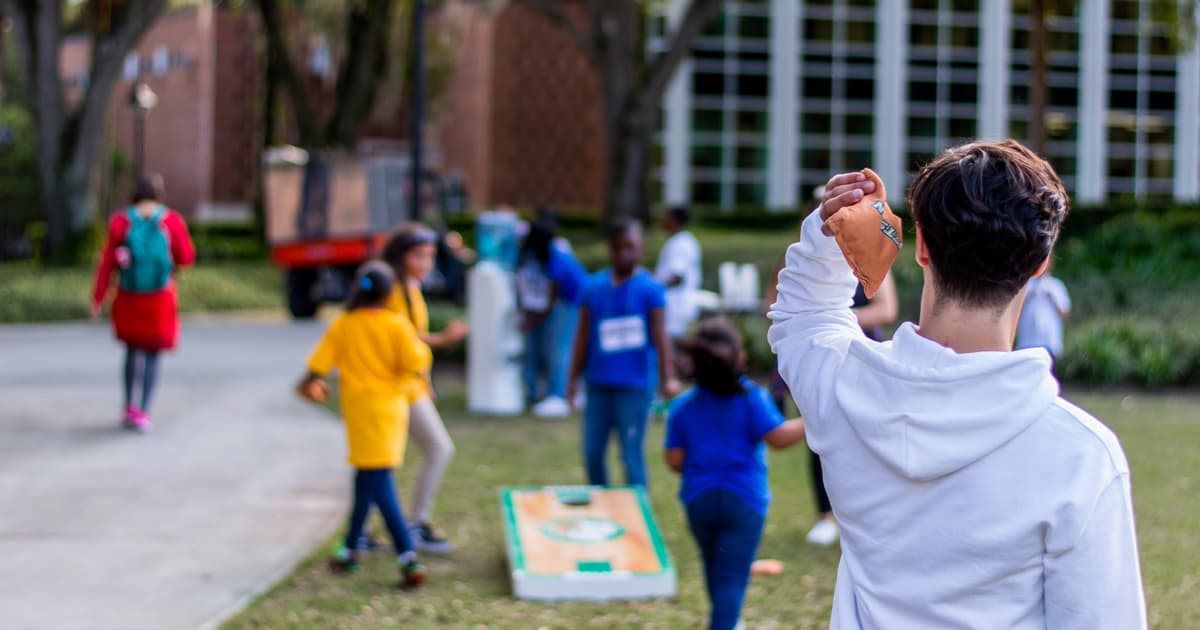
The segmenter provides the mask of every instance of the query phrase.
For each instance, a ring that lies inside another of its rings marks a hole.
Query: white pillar
[[[663,182],[664,190],[664,201],[669,205],[687,204],[690,200],[691,164],[690,158],[692,61],[690,55],[680,63],[666,91],[664,102],[665,117]],[[681,20],[686,3],[681,0],[671,0],[667,16],[667,30],[672,33]]]
[[[979,114],[977,134],[981,138],[995,140],[1007,138],[1009,134],[1011,31],[1011,0],[983,0],[980,17],[981,27],[979,98]]]
[[[873,143],[873,168],[884,181],[889,192],[889,202],[895,204],[902,202],[907,185],[905,162],[907,97],[908,21],[908,1],[886,1],[877,4],[877,32],[875,76],[875,131]]]
[[[771,0],[770,29],[770,88],[768,123],[768,145],[767,204],[770,209],[792,209],[797,205],[798,155],[799,34],[801,3],[797,0]]]
[[[1079,106],[1075,202],[1082,204],[1098,204],[1104,202],[1107,191],[1107,130],[1110,41],[1110,0],[1083,0],[1080,13],[1080,41]]]
[[[1173,192],[1175,200],[1179,202],[1194,202],[1200,200],[1200,47],[1193,45],[1189,51],[1179,57],[1177,64],[1176,93]],[[1197,25],[1200,29],[1200,12],[1197,12]]]

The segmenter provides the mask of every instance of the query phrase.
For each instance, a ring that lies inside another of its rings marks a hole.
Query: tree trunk
[[[347,55],[339,71],[334,110],[325,129],[324,144],[331,146],[351,147],[355,143],[358,129],[370,113],[375,98],[377,85],[387,69],[388,55],[388,36],[394,2],[390,0],[371,0],[365,4],[351,2],[347,22]]]
[[[279,80],[282,84],[291,106],[292,113],[295,119],[299,143],[302,147],[313,148],[320,144],[315,117],[307,95],[289,56],[284,34],[285,27],[278,3],[274,0],[257,0],[256,4],[259,9],[269,58],[268,67],[273,67]]]
[[[645,66],[640,32],[639,7],[631,0],[613,0],[602,4],[594,25],[602,87],[607,160],[605,207],[605,219],[610,224],[620,220],[648,216],[650,210],[646,207],[645,174],[644,169],[648,160],[649,143],[636,139],[643,126],[630,115],[637,114],[637,83]]]
[[[1029,126],[1028,130],[1030,146],[1039,155],[1046,156],[1046,132],[1045,123],[1048,105],[1047,82],[1048,67],[1047,12],[1046,0],[1030,0],[1029,6],[1030,22],[1030,57]]]
[[[23,56],[29,95],[27,105],[34,117],[39,181],[48,227],[48,241],[44,250],[50,259],[65,260],[73,257],[81,237],[94,218],[91,190],[93,165],[103,143],[103,130],[110,99],[125,57],[164,8],[166,0],[147,0],[122,4],[104,25],[93,33],[89,79],[81,103],[72,114],[66,108],[58,62],[62,39],[62,3],[56,1],[4,0],[4,11],[13,19],[18,47]]]

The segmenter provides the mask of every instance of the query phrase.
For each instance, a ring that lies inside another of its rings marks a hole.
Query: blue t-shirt
[[[557,247],[551,247],[547,274],[550,279],[556,283],[560,298],[569,303],[577,306],[581,304],[584,292],[588,279],[588,272],[571,253]]]
[[[733,492],[759,513],[765,515],[771,498],[768,486],[764,436],[786,421],[770,400],[766,391],[744,376],[742,382],[745,392],[730,396],[720,396],[696,386],[690,389],[672,402],[668,416],[665,448],[683,448],[685,452],[679,496],[685,504],[712,490],[721,489]]]
[[[606,269],[590,277],[581,304],[589,309],[589,341],[585,375],[587,384],[612,387],[647,389],[652,385],[651,366],[655,353],[650,327],[650,315],[653,310],[665,308],[665,288],[647,271],[639,267],[629,279],[617,286],[613,286],[611,271]]]

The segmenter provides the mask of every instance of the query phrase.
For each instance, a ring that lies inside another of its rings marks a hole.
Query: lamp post
[[[412,17],[413,49],[412,53],[413,85],[412,97],[411,182],[411,220],[420,221],[423,209],[421,189],[423,177],[423,136],[422,132],[424,112],[425,73],[423,56],[424,48],[424,22],[425,0],[415,0]]]
[[[133,109],[134,155],[134,162],[136,173],[140,176],[145,166],[145,120],[148,114],[157,104],[158,96],[147,83],[137,83],[130,92],[129,103]]]

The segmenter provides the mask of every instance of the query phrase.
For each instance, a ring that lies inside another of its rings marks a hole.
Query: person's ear
[[[1049,268],[1053,254],[1052,252],[1039,266],[1036,270],[1032,277],[1034,278],[1038,278],[1044,275],[1049,269]]]
[[[922,232],[921,226],[918,224],[915,229],[916,237],[916,244],[915,261],[923,268],[927,268],[931,263],[931,258],[925,241]]]

